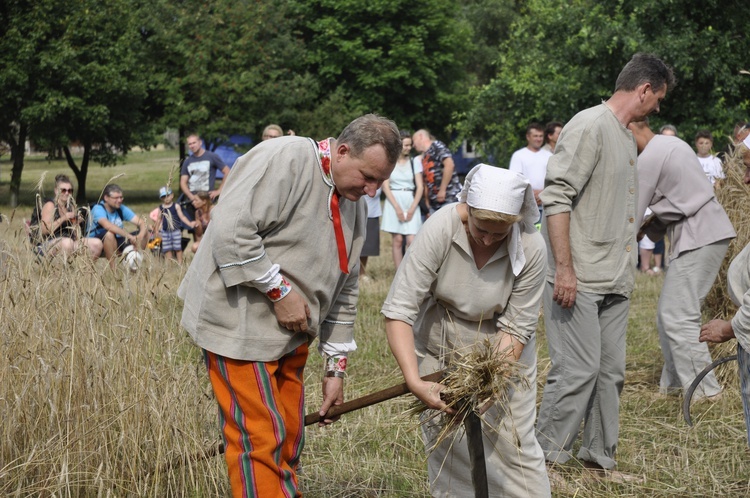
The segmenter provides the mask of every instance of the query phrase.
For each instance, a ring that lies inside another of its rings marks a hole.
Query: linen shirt
[[[263,142],[238,159],[223,188],[220,200],[211,213],[212,220],[177,294],[185,301],[181,323],[200,347],[221,355],[245,361],[273,361],[316,337],[328,343],[348,343],[352,341],[358,291],[359,256],[363,245],[366,222],[366,208],[364,200],[353,202],[340,198],[341,221],[349,260],[349,276],[341,273],[333,224],[329,216],[329,186],[325,181],[316,143],[311,139],[299,137],[283,137]],[[268,273],[273,264],[280,264],[281,272],[308,304],[311,315],[306,333],[289,331],[277,323],[272,302],[250,283]]]
[[[677,137],[656,134],[648,143],[638,158],[639,195],[637,227],[641,225],[641,220],[648,206],[660,222],[652,223],[646,230],[646,234],[653,240],[659,240],[664,234],[665,227],[670,241],[670,260],[675,259],[683,252],[700,248],[718,241],[734,238],[736,234],[726,213],[716,198],[711,184],[707,181],[703,170],[695,154],[689,145]]]
[[[555,265],[546,226],[546,217],[570,211],[570,246],[578,290],[600,294],[612,293],[629,296],[634,286],[637,257],[637,227],[635,223],[637,199],[636,145],[632,133],[618,121],[614,114],[604,103],[577,113],[563,128],[553,156],[549,159],[544,191],[539,195],[543,203],[545,218],[542,230],[548,245],[548,281],[554,283]]]
[[[525,345],[536,330],[546,268],[544,240],[533,226],[521,224],[521,240],[526,262],[519,275],[514,277],[507,244],[502,244],[481,270],[476,267],[465,227],[456,208],[459,204],[452,204],[436,212],[427,220],[413,242],[397,272],[381,311],[388,318],[405,322],[414,326],[416,353],[441,357],[447,350],[472,344],[455,344],[462,337],[471,337],[475,341],[483,336],[493,337],[501,330],[513,335]]]
[[[750,243],[734,258],[728,269],[727,279],[728,291],[731,299],[739,308],[731,322],[733,330],[738,341],[745,351],[750,351]]]

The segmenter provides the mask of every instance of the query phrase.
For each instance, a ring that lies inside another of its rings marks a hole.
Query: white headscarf
[[[534,197],[533,190],[529,182],[523,175],[506,169],[484,164],[478,164],[466,176],[463,188],[458,197],[459,202],[465,203],[474,208],[512,215],[521,215],[524,223],[533,224],[539,219],[539,210]],[[514,275],[519,275],[526,262],[520,238],[521,227],[515,223],[509,236],[508,249]]]

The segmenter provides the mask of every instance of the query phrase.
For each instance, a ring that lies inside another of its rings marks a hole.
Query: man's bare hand
[[[308,306],[303,297],[293,289],[287,295],[280,300],[274,303],[274,312],[279,323],[287,329],[297,332],[305,332],[308,327],[307,321],[310,317],[310,311]]]
[[[556,271],[553,296],[553,300],[559,304],[562,308],[570,308],[575,304],[577,289],[577,278],[574,269],[571,267],[558,267]]]
[[[446,194],[446,190],[444,189],[440,189],[437,194],[437,201],[438,203],[442,203],[445,202]]]
[[[322,383],[323,403],[319,411],[319,414],[322,420],[317,424],[321,427],[332,423],[338,420],[339,416],[328,418],[323,418],[332,406],[343,404],[344,399],[343,388],[343,379],[336,377],[324,377]]]
[[[209,196],[212,201],[214,201],[220,194],[221,193],[217,190],[211,190],[213,191],[209,191]]]
[[[735,337],[735,335],[730,322],[724,320],[714,319],[703,325],[700,330],[699,341],[704,342],[721,343],[726,341]]]

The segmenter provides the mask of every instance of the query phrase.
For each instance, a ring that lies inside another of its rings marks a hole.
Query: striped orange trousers
[[[233,496],[237,498],[290,498],[303,496],[298,489],[297,468],[304,443],[304,389],[303,374],[309,347],[305,344],[275,362],[255,362],[230,359],[204,350],[204,355],[212,387],[219,406],[219,416],[225,447],[225,455]]]

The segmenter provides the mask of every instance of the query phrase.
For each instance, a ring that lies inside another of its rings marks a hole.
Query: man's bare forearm
[[[566,212],[548,216],[546,220],[548,233],[551,247],[555,263],[557,268],[565,267],[572,268],[572,257],[570,247],[570,213]]]

